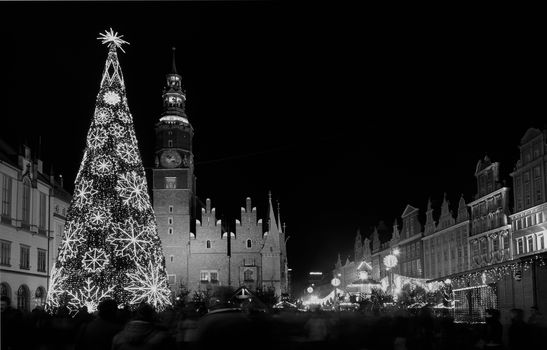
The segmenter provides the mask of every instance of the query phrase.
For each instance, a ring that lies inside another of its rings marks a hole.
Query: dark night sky
[[[126,82],[128,99],[145,167],[152,164],[154,125],[159,117],[164,76],[170,68],[172,46],[177,46],[177,64],[187,91],[187,111],[195,131],[194,147],[199,198],[211,198],[218,211],[235,219],[246,197],[251,196],[261,215],[265,216],[268,189],[280,200],[283,220],[287,222],[289,261],[298,282],[310,270],[330,271],[338,253],[349,254],[357,227],[367,236],[380,219],[390,225],[401,215],[407,203],[424,210],[429,196],[439,208],[444,191],[455,206],[462,192],[468,202],[475,193],[474,171],[477,160],[487,154],[495,161],[501,161],[503,176],[510,182],[509,174],[518,156],[518,142],[528,127],[545,126],[545,30],[539,19],[513,10],[501,13],[491,11],[444,9],[434,12],[400,8],[370,9],[330,4],[298,5],[274,1],[270,2],[6,3],[0,4],[2,43],[2,102],[0,136],[8,140],[42,138],[43,157],[64,175],[70,189],[80,162],[107,51],[95,37],[110,26],[132,44],[119,54]]]

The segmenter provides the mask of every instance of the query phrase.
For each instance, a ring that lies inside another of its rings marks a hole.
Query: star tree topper
[[[113,31],[111,27],[109,33],[107,29],[104,33],[99,34],[100,36],[96,39],[101,40],[102,40],[102,44],[107,44],[110,48],[115,47],[119,48],[121,51],[125,53],[121,45],[126,44],[130,44],[124,40],[120,39],[124,36],[122,35],[118,35],[118,33]]]

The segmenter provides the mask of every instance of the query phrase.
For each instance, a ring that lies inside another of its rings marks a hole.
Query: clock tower
[[[162,242],[166,263],[166,268],[171,289],[175,292],[181,284],[187,285],[190,237],[195,230],[191,225],[195,222],[194,210],[195,206],[195,182],[192,146],[193,130],[185,111],[186,94],[183,89],[181,76],[177,72],[175,62],[175,48],[173,48],[173,61],[171,73],[166,75],[166,84],[162,93],[163,105],[163,111],[158,122],[155,127],[156,142],[155,147],[155,165],[153,169],[153,204],[157,222],[158,232]]]

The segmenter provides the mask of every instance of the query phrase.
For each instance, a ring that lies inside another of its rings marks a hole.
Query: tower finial
[[[175,55],[176,47],[173,46],[172,49],[172,73],[175,74],[179,74],[177,73],[176,64]]]

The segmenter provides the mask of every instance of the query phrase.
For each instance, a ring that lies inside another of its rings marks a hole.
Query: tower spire
[[[172,74],[179,74],[177,73],[176,64],[175,55],[176,47],[173,46],[172,49]]]

